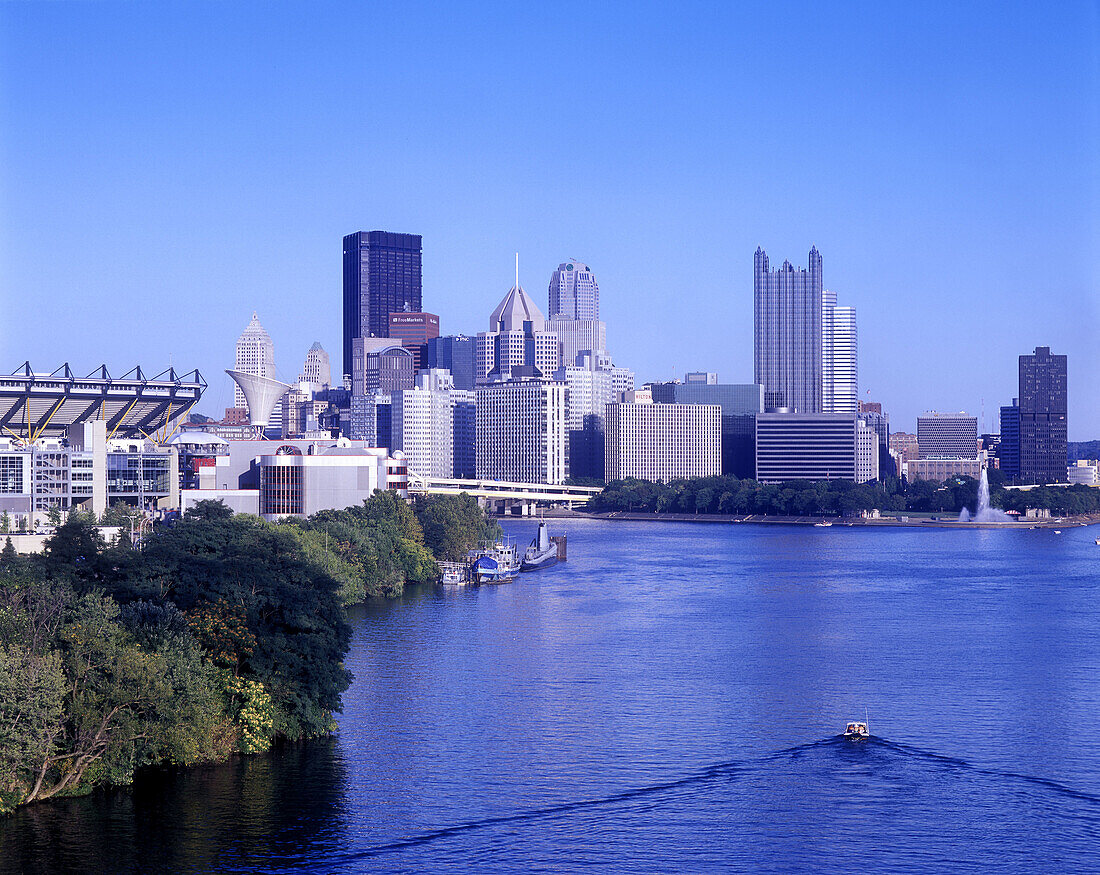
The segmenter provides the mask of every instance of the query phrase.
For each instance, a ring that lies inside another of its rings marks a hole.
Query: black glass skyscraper
[[[406,311],[420,312],[422,307],[422,239],[420,235],[377,231],[352,233],[343,238],[343,374],[350,374],[352,369],[352,340],[357,337],[388,337],[390,313]]]
[[[1024,483],[1042,483],[1065,482],[1067,478],[1067,355],[1051,355],[1049,347],[1037,347],[1033,354],[1019,356],[1019,403],[1020,481]]]

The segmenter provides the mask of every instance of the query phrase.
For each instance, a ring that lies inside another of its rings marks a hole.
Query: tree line
[[[908,483],[890,476],[879,482],[859,484],[844,480],[796,480],[771,485],[725,475],[657,483],[633,479],[611,482],[587,503],[586,510],[599,513],[625,511],[657,513],[801,516],[847,516],[870,510],[959,513],[965,506],[973,511],[977,505],[979,481],[970,477],[954,477],[945,482],[919,481]],[[1023,513],[1029,508],[1046,509],[1057,515],[1100,512],[1100,489],[1083,486],[1061,487],[1039,487],[1028,491],[1004,489],[1004,475],[995,470],[989,472],[992,506]]]
[[[331,732],[351,675],[342,664],[352,636],[344,607],[367,598],[399,595],[406,585],[435,580],[438,560],[456,558],[481,541],[497,537],[499,529],[469,496],[420,498],[412,507],[391,492],[378,492],[361,506],[277,524],[230,512],[221,502],[201,502],[173,523],[160,525],[134,550],[125,531],[110,545],[104,543],[90,515],[70,514],[39,554],[17,556],[9,539],[0,553],[0,812],[34,800],[85,793],[100,784],[128,784],[139,766],[156,763],[196,764],[269,749],[273,743],[311,738]]]

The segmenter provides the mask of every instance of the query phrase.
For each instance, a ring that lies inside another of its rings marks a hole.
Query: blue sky
[[[811,244],[823,252],[825,284],[859,312],[861,395],[885,403],[895,430],[911,430],[923,410],[985,412],[986,430],[996,429],[997,408],[1016,394],[1016,356],[1042,344],[1070,357],[1070,439],[1100,438],[1100,13],[1095,3],[837,4],[433,4],[427,3],[0,3],[0,370],[26,361],[48,371],[68,359],[77,369],[199,368],[211,384],[202,407],[214,416],[233,402],[228,377],[234,342],[255,309],[274,340],[280,377],[294,379],[313,340],[339,360],[341,236],[355,230],[388,229],[424,235],[424,307],[440,315],[444,333],[476,333],[511,283],[514,251],[521,253],[521,282],[544,307],[550,272],[567,257],[586,261],[598,277],[612,355],[646,381],[706,369],[733,383],[752,380],[752,255],[760,244],[776,266],[786,258],[803,267]]]

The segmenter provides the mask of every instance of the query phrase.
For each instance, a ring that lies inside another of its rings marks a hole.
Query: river
[[[506,585],[449,593],[427,588],[352,611],[355,634],[348,664],[354,675],[336,737],[214,767],[146,772],[129,788],[25,808],[0,823],[0,868],[4,871],[234,872],[475,871],[480,872],[823,871],[1095,871],[1100,861],[1100,550],[1097,527],[1022,531],[831,528],[568,520],[551,526],[568,532],[569,561]],[[837,738],[846,721],[868,715],[873,738],[860,744]],[[507,521],[505,530],[524,542],[534,536],[533,522]]]

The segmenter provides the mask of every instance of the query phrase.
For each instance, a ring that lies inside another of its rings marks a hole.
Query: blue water
[[[1100,550],[1096,527],[1013,532],[627,523],[570,521],[553,526],[569,533],[569,562],[498,587],[451,593],[423,590],[396,601],[356,609],[350,667],[355,676],[335,738],[217,767],[148,773],[130,789],[25,809],[0,824],[0,868],[12,871],[426,871],[528,872],[775,871],[1097,871],[1100,867]],[[845,722],[868,714],[874,738],[861,744],[836,737]],[[505,528],[522,541],[534,536],[534,524],[509,521]]]

